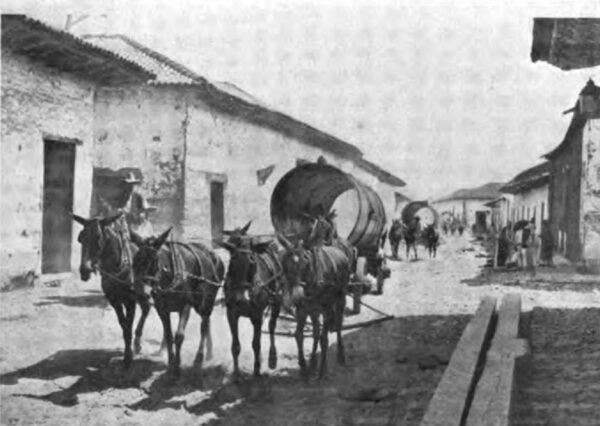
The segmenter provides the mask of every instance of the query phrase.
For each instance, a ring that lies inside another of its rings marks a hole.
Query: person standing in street
[[[548,220],[544,220],[542,223],[541,236],[541,242],[540,265],[552,267],[554,266],[553,262],[554,240],[550,224]]]
[[[529,270],[532,277],[535,277],[536,273],[537,255],[539,244],[536,238],[535,218],[533,218],[525,228],[523,232],[523,241],[522,245],[525,251],[525,257],[527,269]]]

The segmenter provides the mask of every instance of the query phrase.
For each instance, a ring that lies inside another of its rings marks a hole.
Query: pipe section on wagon
[[[402,221],[405,225],[409,225],[414,217],[420,212],[420,216],[426,215],[429,217],[425,218],[421,217],[421,224],[424,226],[432,224],[435,226],[437,226],[439,222],[439,216],[436,210],[426,201],[414,201],[407,204],[403,209],[401,213],[401,217]]]
[[[271,220],[276,231],[283,234],[294,242],[300,239],[306,240],[310,231],[310,221],[305,218],[304,214],[315,216],[322,210],[329,212],[339,196],[345,192],[354,189],[356,193],[358,206],[357,219],[349,235],[340,235],[347,239],[349,243],[357,247],[359,253],[368,253],[376,249],[378,240],[384,230],[386,222],[385,210],[382,201],[375,191],[349,174],[329,164],[309,163],[294,168],[284,175],[277,184],[273,192],[271,200]]]

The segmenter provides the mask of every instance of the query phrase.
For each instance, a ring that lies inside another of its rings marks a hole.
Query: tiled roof
[[[533,62],[540,60],[547,62],[563,70],[586,68],[600,65],[600,19],[596,18],[534,18],[531,58]]]
[[[403,180],[383,169],[377,165],[363,158],[361,158],[356,161],[356,163],[359,167],[377,177],[380,182],[386,183],[392,186],[401,187],[405,186],[406,184]]]
[[[491,182],[493,183],[488,183],[479,187],[466,189],[461,189],[454,192],[448,196],[437,200],[437,202],[461,199],[487,199],[492,200],[501,196],[499,189],[505,184],[503,183]]]
[[[152,80],[153,83],[174,84],[188,84],[201,83],[206,80],[192,71],[175,62],[155,51],[123,35],[85,35],[81,37],[96,46],[109,50],[137,64],[147,70],[155,74],[156,78]]]
[[[15,52],[29,57],[34,60],[42,62],[51,67],[106,83],[145,82],[155,77],[154,73],[110,49],[105,49],[66,32],[52,27],[42,22],[24,15],[2,14],[2,45]]]
[[[520,173],[500,189],[501,192],[514,194],[519,193],[542,186],[549,181],[551,167],[549,162],[545,162],[528,169]]]
[[[124,35],[85,35],[84,39],[102,48],[111,50],[155,74],[156,78],[148,83],[153,84],[177,84],[198,86],[202,88],[212,105],[229,113],[237,114],[260,125],[267,126],[305,143],[334,153],[353,160],[355,164],[375,176],[381,181],[394,186],[405,186],[405,182],[396,176],[363,158],[363,153],[355,146],[317,129],[267,105],[230,82],[223,82],[215,81],[199,75],[182,65]]]

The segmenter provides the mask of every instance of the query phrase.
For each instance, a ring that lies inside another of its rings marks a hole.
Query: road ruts
[[[531,354],[520,361],[517,367],[517,385],[515,403],[511,424],[521,426],[554,425],[587,426],[598,425],[600,421],[600,336],[600,309],[558,310],[536,308],[531,312],[528,330],[531,344]]]

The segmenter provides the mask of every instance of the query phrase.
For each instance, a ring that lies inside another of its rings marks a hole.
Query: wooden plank
[[[421,426],[429,426],[442,425],[446,426],[461,425],[468,408],[469,398],[475,383],[475,374],[483,350],[491,337],[492,319],[495,311],[496,299],[488,296],[483,298],[473,317],[466,327],[462,335],[424,415]]]
[[[488,353],[484,370],[476,388],[472,403],[467,418],[467,426],[508,426],[510,418],[511,399],[513,391],[515,364],[516,358],[526,352],[524,342],[518,338],[520,313],[521,313],[521,296],[513,293],[504,296],[499,311],[497,328]]]

